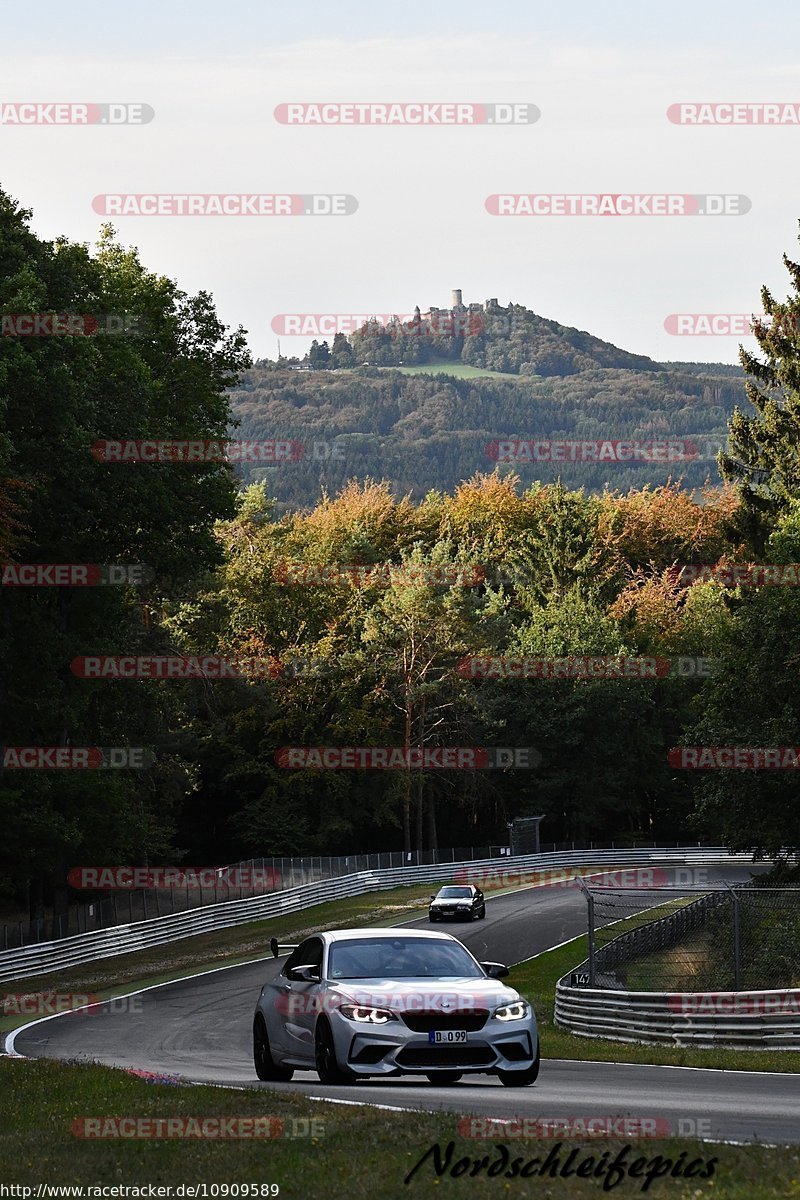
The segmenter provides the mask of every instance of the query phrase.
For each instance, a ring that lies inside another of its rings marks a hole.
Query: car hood
[[[384,978],[329,982],[327,990],[336,994],[342,1002],[351,1002],[372,1007],[383,1006],[397,1011],[420,1012],[451,1012],[489,1009],[513,1002],[520,998],[517,992],[493,979],[471,978],[432,980],[428,978],[412,979]]]
[[[470,898],[460,898],[446,899],[438,898],[430,902],[430,906],[441,906],[452,907],[458,905],[471,905],[472,901]]]

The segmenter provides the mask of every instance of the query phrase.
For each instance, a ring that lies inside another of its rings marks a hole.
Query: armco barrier
[[[632,1042],[713,1047],[765,1048],[800,1050],[800,990],[702,993],[627,992],[567,986],[562,979],[556,987],[555,1024],[583,1036]]]
[[[497,858],[466,862],[360,872],[243,900],[219,903],[130,924],[90,932],[0,953],[0,982],[28,978],[96,960],[147,949],[201,934],[281,915],[299,912],[310,906],[328,901],[425,881],[436,882],[450,878],[456,870],[527,871],[576,866],[637,866],[751,862],[748,855],[732,855],[723,847],[695,847],[636,850],[600,850]]]

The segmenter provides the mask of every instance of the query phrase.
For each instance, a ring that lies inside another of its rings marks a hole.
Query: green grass
[[[451,1114],[390,1112],[366,1107],[338,1107],[293,1092],[151,1085],[108,1067],[0,1059],[0,1097],[13,1096],[13,1103],[5,1104],[0,1132],[0,1181],[34,1188],[40,1182],[63,1185],[279,1184],[281,1200],[306,1200],[313,1195],[355,1200],[396,1200],[400,1197],[440,1195],[476,1200],[507,1196],[537,1195],[550,1200],[582,1200],[600,1194],[598,1181],[575,1178],[534,1180],[528,1183],[483,1176],[437,1179],[429,1159],[405,1187],[403,1180],[433,1144],[455,1143],[452,1161],[489,1155],[492,1162],[503,1139],[467,1140],[457,1130],[457,1117]],[[628,1161],[660,1155],[675,1160],[682,1150],[691,1158],[717,1159],[712,1180],[666,1178],[654,1182],[645,1195],[653,1198],[751,1200],[800,1197],[800,1149],[709,1145],[684,1139],[648,1140],[629,1143]],[[73,1122],[84,1117],[267,1117],[281,1118],[286,1129],[303,1129],[305,1119],[316,1122],[317,1137],[266,1140],[82,1139],[72,1133]],[[561,1163],[574,1147],[579,1162],[608,1150],[612,1157],[623,1144],[617,1140],[561,1142]],[[544,1157],[556,1143],[509,1139],[505,1143],[512,1158]],[[643,1179],[625,1179],[614,1193],[623,1197],[641,1194]]]
[[[542,1056],[546,1058],[701,1067],[732,1070],[771,1071],[783,1073],[796,1073],[800,1068],[800,1051],[684,1048],[582,1037],[555,1026],[553,1020],[556,982],[565,974],[586,959],[588,952],[588,939],[584,936],[513,967],[507,982],[530,1000],[534,1007],[539,1025]]]
[[[512,373],[500,372],[474,366],[459,362],[448,362],[450,361],[379,368],[383,370],[390,370],[409,375],[448,375],[459,379],[482,378],[493,378],[518,380],[523,377]]]

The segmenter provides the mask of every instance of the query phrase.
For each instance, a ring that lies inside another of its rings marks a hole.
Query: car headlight
[[[528,1015],[529,1006],[523,999],[503,1006],[495,1010],[494,1017],[501,1021],[510,1021],[523,1019]]]
[[[359,1023],[370,1023],[380,1025],[396,1019],[395,1014],[389,1010],[353,1004],[342,1004],[338,1009],[345,1017]]]

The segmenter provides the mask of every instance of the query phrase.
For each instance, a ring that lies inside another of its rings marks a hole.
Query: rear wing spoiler
[[[297,944],[280,944],[277,938],[273,937],[270,940],[270,948],[272,955],[276,958],[283,954],[297,949]]]

